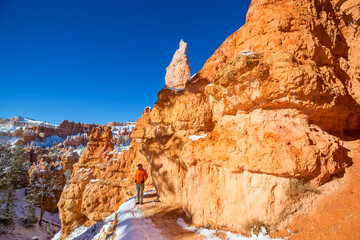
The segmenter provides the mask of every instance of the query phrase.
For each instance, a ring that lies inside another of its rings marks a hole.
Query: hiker
[[[143,200],[144,184],[148,177],[147,171],[142,168],[142,164],[138,164],[138,171],[137,169],[135,174],[136,192],[136,204],[143,204]]]

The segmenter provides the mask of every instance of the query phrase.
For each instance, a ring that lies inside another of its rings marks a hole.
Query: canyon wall
[[[195,224],[217,226],[238,230],[251,219],[258,219],[270,225],[274,224],[283,210],[287,199],[285,191],[292,178],[302,179],[306,183],[316,186],[331,180],[332,176],[341,174],[353,162],[347,155],[347,150],[340,145],[341,141],[359,138],[360,120],[360,111],[358,99],[358,60],[356,56],[358,39],[358,11],[360,2],[352,1],[343,2],[308,0],[304,1],[286,0],[273,1],[267,0],[253,0],[247,14],[246,24],[228,38],[205,64],[202,70],[187,82],[184,91],[173,91],[165,88],[158,93],[159,98],[151,112],[144,113],[140,120],[147,123],[137,125],[132,135],[133,142],[142,142],[141,151],[150,163],[154,184],[163,202],[181,205]]]
[[[114,152],[109,128],[93,130],[87,147],[75,168],[68,186],[63,192],[59,205],[63,239],[77,226],[94,224],[116,210],[121,203],[134,194],[132,176],[138,162],[145,164],[146,169],[151,169],[152,182],[163,203],[182,206],[194,224],[202,226],[222,227],[239,232],[249,220],[257,219],[269,225],[276,224],[288,200],[286,191],[292,179],[299,179],[315,187],[332,180],[334,176],[340,176],[352,163],[352,159],[348,157],[347,150],[341,146],[341,141],[358,139],[360,135],[359,76],[358,46],[359,36],[359,16],[360,2],[353,0],[344,1],[318,0],[252,0],[245,25],[230,36],[224,42],[208,60],[201,71],[188,81],[174,79],[173,86],[185,87],[176,89],[164,88],[158,94],[158,99],[153,109],[146,108],[131,136],[133,140],[128,151]]]
[[[69,183],[64,189],[58,205],[61,222],[63,240],[75,228],[84,224],[88,226],[100,221],[118,209],[121,203],[125,202],[127,199],[135,194],[134,174],[137,168],[137,163],[142,163],[145,169],[149,171],[149,166],[145,157],[140,154],[141,145],[133,142],[128,152],[124,150],[120,152],[114,149],[114,141],[112,132],[110,127],[93,129],[87,146],[79,160],[74,166],[73,172]],[[146,183],[147,189],[152,185],[151,178]]]
[[[90,134],[91,130],[101,125],[96,124],[89,124],[70,122],[67,120],[65,120],[58,125],[53,125],[45,123],[38,121],[25,122],[22,118],[18,117],[14,117],[9,121],[3,124],[15,127],[22,126],[18,129],[15,129],[11,134],[12,136],[17,137],[22,137],[25,143],[30,143],[38,138],[43,140],[47,137],[51,136],[56,135],[60,137],[64,137],[73,135],[78,134]]]

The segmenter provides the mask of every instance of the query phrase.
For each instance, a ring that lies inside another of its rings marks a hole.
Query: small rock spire
[[[185,88],[185,85],[187,81],[190,77],[190,70],[189,61],[186,54],[187,50],[187,43],[185,42],[181,39],[180,43],[179,44],[179,49],[176,51],[170,64],[166,69],[165,83],[168,88],[180,89]]]

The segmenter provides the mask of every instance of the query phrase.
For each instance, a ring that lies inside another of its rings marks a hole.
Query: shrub
[[[286,195],[290,200],[297,201],[307,192],[319,193],[319,190],[312,186],[307,182],[303,181],[302,179],[292,178],[291,178],[288,186],[285,192]]]
[[[252,219],[248,221],[247,222],[244,227],[245,231],[249,236],[252,231],[255,235],[257,235],[261,232],[262,228],[262,227],[266,229],[267,233],[269,229],[269,226],[265,224],[265,223],[258,219]]]

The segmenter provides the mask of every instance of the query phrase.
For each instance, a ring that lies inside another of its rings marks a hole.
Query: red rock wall
[[[347,150],[340,146],[341,140],[358,138],[360,126],[360,109],[349,83],[356,81],[350,68],[345,68],[346,64],[351,66],[355,58],[349,57],[354,39],[346,37],[339,8],[333,5],[333,1],[254,0],[249,9],[246,24],[226,40],[206,63],[203,68],[186,86],[186,90],[176,92],[164,89],[158,94],[159,98],[153,109],[139,120],[131,138],[142,143],[142,151],[151,165],[153,180],[162,201],[171,204],[181,204],[195,224],[228,227],[237,231],[250,219],[259,219],[271,225],[276,222],[286,203],[285,189],[289,184],[289,178],[300,178],[316,186],[330,180],[331,176],[343,172],[346,167],[351,165],[351,160],[347,155]],[[189,139],[193,134],[204,137],[196,141]],[[358,9],[359,3],[354,3]]]
[[[271,225],[278,221],[287,201],[285,191],[291,178],[298,178],[317,186],[331,180],[331,176],[339,174],[352,164],[352,159],[347,156],[347,150],[340,145],[342,140],[359,138],[360,120],[360,110],[357,92],[358,80],[357,42],[358,30],[358,11],[360,3],[353,1],[307,0],[253,0],[249,9],[246,24],[227,39],[206,62],[202,70],[187,83],[183,91],[160,90],[159,98],[152,110],[148,108],[137,122],[132,137],[132,147],[125,153],[113,156],[109,129],[102,134],[93,131],[90,141],[73,174],[69,187],[64,191],[59,204],[63,238],[77,225],[94,223],[114,211],[124,199],[133,192],[126,193],[131,183],[125,181],[126,176],[130,176],[137,163],[147,161],[150,165],[153,182],[162,202],[181,205],[195,224],[225,227],[235,231],[241,230],[245,223],[255,218]],[[91,183],[90,179],[100,179]]]
[[[104,128],[93,129],[88,145],[82,154],[78,163],[74,165],[74,169],[69,184],[64,190],[58,205],[61,222],[63,239],[72,232],[75,226],[86,225],[91,225],[103,219],[118,209],[121,203],[125,202],[127,199],[135,194],[134,179],[134,174],[138,163],[142,163],[149,172],[149,166],[145,157],[140,154],[140,145],[134,142],[132,144],[129,151],[123,151],[119,154],[114,148],[114,142],[111,130],[108,126]],[[151,187],[152,182],[150,177],[146,184],[147,188]]]

